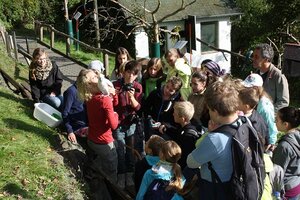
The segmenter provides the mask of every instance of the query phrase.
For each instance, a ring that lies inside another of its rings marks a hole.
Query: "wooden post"
[[[13,43],[15,58],[17,62],[18,60],[18,49],[16,39],[16,35],[14,30],[13,33]]]
[[[69,56],[70,56],[70,49],[71,41],[69,37],[67,37],[66,40],[66,55]]]
[[[51,49],[54,48],[55,40],[54,42],[55,34],[52,27],[51,28],[51,34],[50,43],[50,47]]]
[[[43,26],[40,26],[40,41],[43,41]]]
[[[10,38],[8,33],[6,31],[5,35],[6,43],[7,54],[11,57],[10,41]]]
[[[105,71],[105,75],[107,76],[111,75],[108,73],[110,72],[109,67],[109,55],[105,53],[103,53],[103,58]]]
[[[26,45],[27,53],[30,54],[30,50],[27,36],[25,37]]]
[[[97,0],[94,0],[94,7],[95,11],[94,16],[95,24],[96,40],[96,47],[99,48],[100,48],[100,39],[99,26],[99,22],[98,9],[98,5]]]

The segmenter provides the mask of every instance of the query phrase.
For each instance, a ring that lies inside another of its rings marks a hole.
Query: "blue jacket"
[[[271,101],[271,100],[264,96],[259,100],[259,102],[257,106],[257,111],[262,117],[264,119],[268,126],[268,135],[269,143],[271,144],[275,144],[277,140],[277,135],[278,131],[275,122],[275,116],[274,107]]]
[[[73,132],[79,129],[87,126],[87,119],[86,110],[84,104],[78,98],[77,93],[77,88],[76,84],[74,84],[68,88],[63,94],[64,100],[62,110],[62,116],[65,127],[68,134]]]
[[[147,170],[145,174],[144,175],[140,188],[136,197],[136,200],[143,200],[145,194],[148,188],[148,187],[152,182],[152,181],[156,179],[171,180],[173,176],[172,168],[172,164],[165,161],[159,161],[157,164],[152,167],[152,169]],[[173,200],[183,200],[183,197],[175,193],[172,199]],[[182,185],[184,185],[185,181],[184,176],[183,178]]]

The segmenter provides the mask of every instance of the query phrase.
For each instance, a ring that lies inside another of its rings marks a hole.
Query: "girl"
[[[206,89],[207,77],[206,73],[202,71],[198,72],[196,71],[192,76],[191,82],[192,94],[189,95],[188,100],[189,101],[194,105],[195,111],[194,115],[192,119],[192,124],[196,126],[196,127],[200,127],[202,123],[201,122],[202,115],[204,108],[205,103],[204,102],[204,93]]]
[[[260,75],[253,73],[252,73],[245,79],[243,83],[245,87],[249,88],[253,88],[255,91],[256,89],[259,96],[259,100],[258,104],[256,108],[257,112],[260,114],[267,124],[269,132],[268,133],[268,141],[269,145],[265,148],[266,152],[268,150],[273,151],[274,149],[277,138],[277,133],[278,133],[275,122],[275,117],[274,106],[269,96],[264,90],[263,85],[263,81]]]
[[[118,102],[117,94],[116,96],[114,88],[110,88],[110,95],[103,95],[100,91],[98,87],[98,75],[94,71],[90,69],[88,70],[84,69],[80,74],[77,80],[78,91],[80,99],[84,101],[86,105],[88,120],[89,129],[88,140],[88,145],[94,152],[97,156],[93,161],[93,167],[97,170],[102,172],[108,176],[113,183],[117,183],[117,165],[118,161],[116,148],[114,144],[114,139],[112,135],[112,129],[116,129],[118,125],[118,116],[113,109],[113,105],[116,105]]]
[[[151,58],[147,65],[147,69],[145,73],[143,75],[142,83],[144,94],[144,99],[146,99],[150,93],[151,92],[156,89],[161,87],[162,82],[164,82],[166,78],[166,76],[163,72],[162,67],[162,62],[160,58]]]
[[[137,195],[136,200],[142,200],[148,196],[146,195],[151,195],[147,190],[151,183],[156,179],[162,179],[170,182],[166,189],[164,190],[168,191],[172,190],[176,191],[171,200],[184,199],[176,192],[180,192],[183,186],[185,181],[182,175],[180,166],[177,163],[181,156],[181,149],[177,143],[173,141],[167,141],[162,144],[159,155],[160,161],[155,165],[151,169],[147,170],[143,178],[139,191]]]
[[[32,97],[35,102],[44,102],[59,110],[61,110],[63,99],[61,92],[62,83],[63,79],[62,78],[62,74],[55,62],[51,62],[48,57],[45,51],[40,48],[34,50],[32,57],[32,61],[29,68],[29,79],[31,90]]]
[[[111,75],[111,80],[116,80],[120,78],[122,78],[122,69],[121,69],[124,64],[128,61],[132,60],[131,55],[130,57],[129,53],[126,48],[122,47],[119,47],[116,52],[115,59],[115,67]]]
[[[285,197],[289,200],[296,200],[300,199],[300,180],[299,176],[300,172],[300,130],[297,128],[300,124],[300,111],[298,108],[290,107],[284,107],[278,111],[276,118],[276,125],[279,131],[286,133],[279,141],[278,145],[274,151],[272,159],[274,163],[279,165],[284,169],[284,173]]]
[[[184,100],[187,100],[188,96],[190,93],[190,85],[189,87],[191,73],[191,69],[190,67],[186,62],[184,58],[181,58],[180,52],[176,49],[174,48],[172,48],[168,50],[165,55],[165,58],[168,64],[168,69],[167,76],[166,80],[168,81],[172,76],[176,76],[182,79],[182,87],[180,90],[181,95]]]

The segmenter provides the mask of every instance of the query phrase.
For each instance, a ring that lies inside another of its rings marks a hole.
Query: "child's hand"
[[[159,131],[162,135],[163,134],[167,131],[166,130],[165,124],[164,126],[163,124],[159,126]]]

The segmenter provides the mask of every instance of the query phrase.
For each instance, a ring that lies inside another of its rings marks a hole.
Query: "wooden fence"
[[[106,75],[109,75],[109,56],[115,56],[115,53],[110,51],[106,49],[97,48],[83,42],[75,38],[70,36],[67,34],[57,30],[52,26],[48,24],[39,21],[35,21],[35,30],[38,37],[38,41],[42,42],[43,44],[44,36],[44,31],[48,31],[50,34],[50,49],[55,49],[55,38],[56,38],[55,34],[65,39],[66,46],[66,50],[65,55],[70,58],[71,48],[71,40],[75,42],[89,50],[104,54],[103,55],[103,61],[105,69]]]

